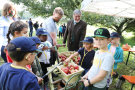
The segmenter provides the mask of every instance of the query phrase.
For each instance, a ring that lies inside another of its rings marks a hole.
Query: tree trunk
[[[117,30],[117,32],[120,36],[120,42],[123,43],[124,41],[124,37],[122,36],[122,32],[121,28],[118,27]]]

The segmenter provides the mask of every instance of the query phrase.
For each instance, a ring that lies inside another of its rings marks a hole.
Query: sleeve
[[[81,37],[80,36],[80,41],[82,41],[84,38],[86,34],[86,29],[87,25],[86,22],[82,28]],[[79,47],[82,47],[82,42],[81,42],[79,43]]]
[[[69,23],[68,21],[66,30],[64,34],[63,43],[66,43],[68,32],[69,34],[68,29]]]
[[[43,24],[43,28],[46,30],[47,30],[48,33],[53,32],[55,32],[51,23],[47,21],[49,20],[47,18]]]
[[[78,51],[79,54],[81,55],[83,53],[84,49],[85,48],[80,48]]]
[[[27,86],[25,90],[40,90],[40,87],[36,78],[35,78],[31,80],[27,85]]]
[[[123,50],[121,48],[120,54],[120,58],[119,59],[115,59],[115,63],[119,63],[123,61]]]
[[[112,55],[110,54],[108,55],[106,55],[101,65],[101,69],[105,70],[106,71],[111,71],[113,66],[114,60]]]

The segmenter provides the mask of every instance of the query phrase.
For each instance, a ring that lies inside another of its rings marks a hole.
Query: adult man
[[[38,22],[37,20],[35,24],[34,22],[34,27],[36,31],[37,31],[37,30],[39,26]]]
[[[87,25],[84,21],[80,20],[81,18],[81,11],[77,9],[75,11],[74,9],[73,16],[73,20],[71,20],[67,23],[67,27],[64,35],[63,43],[65,44],[67,39],[67,46],[69,51],[77,51],[81,46],[82,48],[82,43],[79,41],[82,41],[84,38],[86,33],[86,29]]]
[[[56,22],[60,22],[59,21],[62,17],[64,14],[63,10],[61,9],[63,8],[57,7],[56,7],[53,12],[53,15],[45,20],[45,22],[44,22],[42,27],[49,33],[47,41],[48,41],[53,45],[51,46],[56,46],[57,42],[56,38],[57,40],[57,31]],[[51,52],[51,61],[50,59],[52,65],[53,64],[54,64],[56,60],[56,52],[52,51]]]
[[[50,41],[48,42],[53,43],[51,44],[55,46],[57,43],[57,39],[56,41],[57,35],[57,30],[56,23],[59,22],[59,21],[62,17],[64,14],[63,10],[61,9],[63,8],[57,7],[56,7],[53,12],[53,15],[51,17],[47,18],[43,24],[43,28],[46,29],[49,34],[48,36],[48,40],[46,41]]]
[[[29,31],[29,36],[32,37],[33,31],[33,23],[31,18],[30,17],[28,24],[29,22],[30,33]]]

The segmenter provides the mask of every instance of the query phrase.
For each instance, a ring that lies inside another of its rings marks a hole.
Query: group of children
[[[79,64],[83,69],[84,67],[84,72],[82,74],[82,80],[84,84],[85,85],[84,90],[108,90],[110,84],[112,79],[111,76],[112,73],[117,74],[114,72],[112,72],[114,68],[116,71],[117,67],[117,63],[119,63],[123,61],[123,51],[121,47],[120,46],[120,36],[115,32],[111,33],[111,36],[108,30],[104,28],[100,28],[96,30],[95,30],[93,38],[91,37],[87,37],[82,41],[83,43],[83,48],[80,48],[77,52],[72,55],[66,60],[67,62],[69,61],[75,56],[80,54],[81,58]],[[94,48],[93,43],[93,39],[94,37],[94,42],[98,48],[98,50],[96,52],[92,49]]]
[[[42,71],[42,72],[41,76],[42,76],[47,73],[47,67],[50,66],[51,52],[51,48],[52,46],[50,42],[47,41],[46,42],[48,33],[43,30],[43,28],[39,29],[36,33],[37,37],[27,37],[28,35],[28,28],[27,24],[26,24],[21,21],[16,21],[12,23],[11,24],[9,28],[7,36],[8,40],[8,44],[4,51],[5,51],[8,63],[9,64],[5,64],[0,67],[0,82],[2,83],[0,86],[0,90],[8,90],[9,87],[9,89],[18,90],[26,90],[24,89],[31,90],[39,90],[39,84],[41,84],[43,80],[41,77],[40,77],[36,76],[37,69],[38,68],[34,65],[40,63]],[[38,58],[38,63],[35,62],[35,56],[37,60]],[[46,82],[48,81],[44,78],[44,81]],[[14,85],[17,83],[18,83],[18,85]],[[12,41],[11,39],[10,37],[12,37]],[[28,54],[31,53],[32,51],[32,54]],[[22,73],[22,74],[19,73],[23,72]],[[8,79],[8,80],[6,79],[7,77]],[[30,57],[27,56],[29,55]],[[13,82],[14,80],[14,84]],[[11,63],[13,64],[10,64]],[[14,75],[15,74],[17,75]],[[7,86],[8,84],[8,87]]]
[[[44,83],[45,83],[49,80],[46,78],[42,79],[41,77],[36,76],[37,69],[35,61],[35,57],[39,60],[42,70],[42,74],[41,76],[47,73],[47,69],[51,64],[52,60],[51,53],[53,51],[51,48],[52,46],[50,42],[46,41],[48,33],[44,31],[44,28],[38,29],[36,33],[37,37],[27,37],[28,27],[26,24],[21,21],[16,21],[11,24],[7,35],[8,41],[8,45],[7,45],[5,50],[7,58],[7,59],[9,63],[6,63],[1,66],[0,67],[0,82],[1,82],[0,86],[0,90],[10,90],[8,89],[15,90],[40,90],[39,83],[40,85],[44,79]],[[75,53],[69,57],[66,61],[70,61],[73,57],[80,54],[81,58],[79,64],[83,69],[84,67],[84,71],[82,74],[82,80],[85,86],[84,90],[106,90],[107,85],[107,81],[110,80],[109,77],[111,74],[114,64],[114,69],[117,69],[117,63],[122,62],[123,60],[123,51],[120,47],[119,43],[120,39],[120,36],[115,32],[110,35],[109,31],[107,29],[103,28],[98,28],[100,29],[95,30],[93,38],[91,37],[87,37],[82,41],[83,43],[83,47],[78,50],[79,51]],[[96,51],[93,50],[93,43],[94,43],[98,46],[98,50]],[[12,41],[10,38],[11,34],[12,36]],[[111,41],[110,39],[111,36]],[[31,69],[32,66],[32,71]]]

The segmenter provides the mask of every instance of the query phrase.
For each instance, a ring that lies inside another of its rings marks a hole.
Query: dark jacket
[[[70,51],[77,51],[81,46],[82,48],[82,43],[79,41],[82,41],[84,38],[86,33],[86,29],[87,25],[86,22],[85,22],[81,20],[80,21],[80,22],[74,25],[74,20],[70,20],[67,24],[67,27],[64,35],[63,44],[64,42],[65,44],[67,39],[67,44],[69,52]]]

